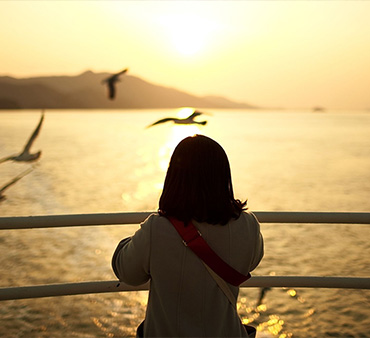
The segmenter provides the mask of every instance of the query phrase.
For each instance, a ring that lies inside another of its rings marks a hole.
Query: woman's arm
[[[147,282],[150,278],[150,243],[151,215],[147,220],[142,223],[140,229],[131,237],[123,239],[118,245],[112,257],[112,267],[115,274],[119,279],[119,280],[131,285],[139,285]]]
[[[116,265],[117,263],[117,261],[118,255],[123,247],[129,242],[130,242],[132,237],[128,237],[120,241],[113,255],[111,265],[112,263],[112,268],[117,278],[120,279],[119,272]]]
[[[248,214],[254,225],[255,231],[256,229],[255,238],[255,248],[253,258],[251,263],[251,267],[250,271],[253,271],[258,265],[262,259],[264,255],[264,244],[263,237],[260,230],[260,226],[259,222],[256,217],[253,213],[249,212]]]

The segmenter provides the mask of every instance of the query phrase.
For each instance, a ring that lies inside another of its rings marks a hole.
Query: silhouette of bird
[[[33,143],[38,135],[42,125],[44,118],[44,112],[42,112],[42,115],[40,119],[39,123],[29,139],[23,150],[19,155],[15,155],[0,159],[0,163],[10,160],[22,162],[29,162],[37,160],[40,156],[41,155],[41,151],[39,151],[35,153],[30,153],[30,149]]]
[[[176,124],[195,124],[206,125],[207,123],[207,121],[203,121],[199,122],[194,120],[194,118],[203,114],[206,114],[199,111],[195,110],[191,115],[186,118],[181,119],[179,118],[166,118],[159,120],[148,126],[147,127],[147,128],[163,123],[171,121],[175,123]]]
[[[18,181],[23,177],[30,173],[33,169],[34,168],[30,168],[28,169],[14,178],[9,182],[2,187],[0,189],[0,201],[4,200],[6,198],[4,194],[3,196],[3,192]]]
[[[257,305],[256,305],[257,307],[261,305],[265,296],[267,292],[268,291],[272,289],[269,287],[263,287],[261,288],[260,289],[259,296],[257,301]]]
[[[112,101],[115,97],[115,92],[116,94],[115,86],[116,82],[117,82],[121,81],[119,79],[120,76],[128,71],[128,68],[127,68],[123,70],[115,74],[114,74],[107,78],[102,81],[103,84],[106,83],[108,87],[109,97]]]

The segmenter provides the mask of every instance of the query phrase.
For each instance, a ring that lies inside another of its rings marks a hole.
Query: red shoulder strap
[[[196,228],[191,222],[185,227],[184,223],[172,217],[168,217],[169,220],[175,228],[182,238],[184,245],[189,247],[193,252],[217,274],[223,279],[231,285],[238,286],[245,281],[252,276],[248,273],[248,275],[244,275],[240,273],[229,265],[216,254],[203,238],[200,233]]]

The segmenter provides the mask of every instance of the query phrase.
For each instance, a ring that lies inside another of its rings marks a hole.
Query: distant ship
[[[313,112],[324,112],[325,110],[326,109],[320,106],[315,106],[317,107],[313,107]]]

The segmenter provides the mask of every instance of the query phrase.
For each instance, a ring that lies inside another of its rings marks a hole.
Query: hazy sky
[[[2,1],[0,3],[0,75],[23,77],[42,75],[75,75],[87,70],[115,72],[128,67],[129,73],[154,83],[173,87],[198,95],[222,95],[234,100],[270,107],[306,108],[320,105],[330,108],[357,109],[370,109],[370,1],[50,1]]]

